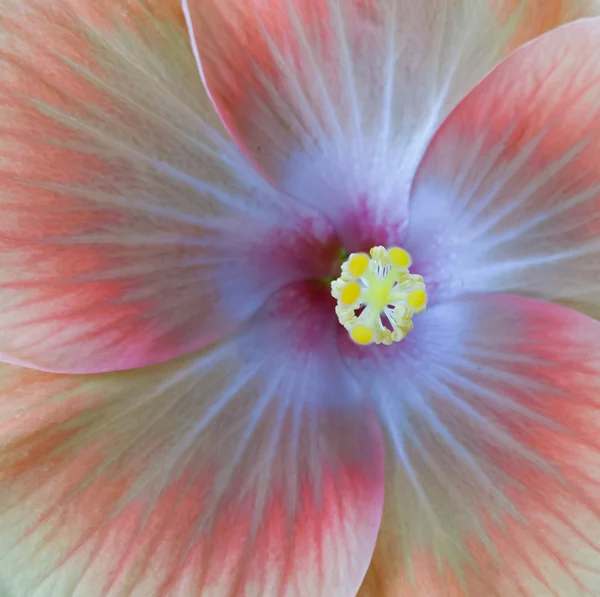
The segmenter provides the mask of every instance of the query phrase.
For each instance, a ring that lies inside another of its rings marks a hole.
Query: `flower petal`
[[[322,274],[322,252],[331,249],[331,225],[307,208],[285,202],[263,182],[229,139],[201,85],[179,11],[168,18],[154,4],[119,1],[108,7],[85,5],[93,14],[85,17],[66,1],[37,4],[32,0],[3,14],[0,89],[3,98],[0,170],[0,360],[61,372],[94,372],[134,367],[163,361],[202,346],[226,334],[256,311],[267,297],[288,282]]]
[[[523,14],[518,27],[511,40],[511,45],[513,49],[542,34],[572,20],[584,17],[596,16],[600,15],[600,5],[597,0],[527,0],[523,4],[522,0],[498,0],[501,5],[501,13],[505,13],[506,18],[510,18],[511,11],[518,10],[521,3]]]
[[[549,33],[513,54],[483,81],[451,114],[432,142],[421,165],[413,188],[411,222],[406,248],[412,252],[418,272],[440,288],[439,298],[467,292],[500,291],[564,303],[595,317],[600,317],[600,134],[600,65],[595,57],[600,51],[600,18],[576,22]]]
[[[436,0],[418,3],[411,0],[287,0],[238,2],[234,0],[184,0],[184,5],[201,72],[217,109],[235,139],[278,187],[320,209],[336,222],[349,252],[364,243],[365,221],[372,220],[372,236],[403,227],[409,185],[429,139],[445,115],[503,54],[516,24],[512,18],[502,25],[491,5],[480,0]]]
[[[432,597],[438,595],[512,597],[580,597],[597,595],[600,588],[600,445],[600,323],[564,307],[523,298],[500,295],[474,295],[432,307],[415,322],[415,329],[397,348],[386,351],[357,350],[348,365],[371,386],[387,433],[389,449],[386,504],[378,546],[360,597]]]
[[[383,499],[383,452],[380,427],[336,353],[331,313],[316,307],[322,297],[301,285],[285,289],[235,338],[217,347],[163,364],[136,370],[87,376],[56,375],[4,365],[0,369],[0,579],[13,597],[227,597],[231,595],[270,597],[354,597],[368,567],[378,531]],[[289,317],[289,303],[293,300],[295,317]]]

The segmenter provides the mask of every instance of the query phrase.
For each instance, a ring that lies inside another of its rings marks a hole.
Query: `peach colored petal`
[[[3,14],[0,89],[3,100],[0,151],[0,360],[60,372],[94,372],[128,368],[164,361],[222,338],[253,314],[272,293],[290,281],[323,275],[323,252],[334,251],[331,226],[312,210],[297,206],[268,187],[230,141],[203,89],[178,11],[172,1],[158,9],[156,3],[119,1],[105,4],[27,1]],[[304,252],[303,260],[288,258]]]
[[[349,366],[371,389],[387,434],[387,482],[384,515],[373,562],[359,597],[594,597],[600,587],[600,323],[568,308],[518,297],[480,294],[432,307],[415,322],[415,329],[394,351],[358,351],[348,359]]]
[[[596,0],[494,0],[501,4],[500,11],[506,19],[514,10],[523,10],[523,15],[519,22],[519,25],[511,41],[509,49],[515,49],[519,46],[546,32],[575,19],[600,15],[600,3]]]
[[[507,292],[563,303],[594,317],[600,317],[600,130],[600,64],[596,58],[600,50],[600,19],[585,19],[548,33],[512,54],[472,91],[446,120],[429,147],[413,185],[411,221],[405,246],[414,255],[414,269],[429,281],[434,301],[468,292]]]
[[[430,138],[443,117],[503,55],[514,25],[502,23],[489,5],[479,0],[436,0],[418,3],[411,0],[252,0],[244,3],[233,0],[187,0],[184,5],[199,67],[213,101],[230,132],[252,160],[271,181],[291,195],[321,209],[335,223],[348,251],[360,244],[346,224],[350,213],[366,211],[371,218],[402,230],[406,220],[406,200],[414,171]]]
[[[251,597],[354,597],[368,566],[379,527],[383,497],[383,461],[381,429],[332,346],[335,340],[330,328],[334,322],[314,302],[319,297],[300,285],[286,289],[237,336],[221,346],[162,364],[137,370],[86,376],[59,375],[0,365],[0,580],[12,597],[224,597],[235,595]],[[289,303],[295,299],[294,317],[289,317]]]

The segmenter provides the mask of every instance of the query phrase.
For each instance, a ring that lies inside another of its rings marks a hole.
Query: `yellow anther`
[[[395,265],[402,268],[407,268],[411,266],[412,262],[411,256],[408,252],[401,248],[397,247],[394,247],[388,250],[390,261]]]
[[[364,345],[370,344],[373,340],[374,334],[372,330],[368,327],[360,325],[356,325],[358,326],[353,327],[350,333],[352,338],[356,343]]]
[[[407,301],[410,307],[416,310],[420,310],[425,306],[427,298],[425,291],[420,289],[414,291],[409,294]]]
[[[370,250],[370,257],[364,253],[352,254],[342,268],[342,275],[331,284],[333,296],[338,300],[336,313],[340,322],[348,331],[352,339],[357,343],[363,345],[374,343],[385,344],[400,341],[413,329],[412,317],[426,309],[427,296],[423,279],[419,276],[410,273],[408,268],[412,262],[410,254],[402,248],[394,247],[388,250],[380,246]]]
[[[360,253],[351,255],[348,262],[349,271],[353,277],[360,277],[367,269],[369,265],[369,257],[365,254]]]
[[[351,305],[356,302],[360,295],[361,289],[359,285],[355,282],[351,282],[343,288],[340,298],[341,302],[347,305]]]

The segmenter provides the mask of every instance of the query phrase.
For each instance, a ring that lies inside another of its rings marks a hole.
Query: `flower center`
[[[380,246],[370,249],[370,256],[365,253],[354,253],[343,263],[341,276],[331,283],[332,294],[337,300],[336,313],[340,322],[348,331],[352,339],[358,344],[367,345],[372,343],[388,345],[402,340],[413,328],[412,316],[425,311],[427,300],[425,285],[421,276],[410,274],[409,270],[412,260],[408,252],[398,246],[389,249]]]

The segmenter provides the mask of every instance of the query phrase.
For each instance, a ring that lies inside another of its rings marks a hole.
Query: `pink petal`
[[[600,316],[600,134],[600,64],[595,58],[600,50],[600,20],[590,19],[571,24],[547,34],[512,55],[485,79],[449,117],[435,137],[421,165],[413,188],[411,222],[407,246],[418,263],[418,269],[433,285],[440,284],[440,297],[479,291],[501,291],[565,303],[593,316]]]
[[[4,97],[0,172],[0,360],[59,372],[94,372],[135,367],[167,360],[221,338],[254,313],[268,296],[288,282],[326,274],[324,253],[335,254],[331,225],[304,206],[300,208],[268,188],[228,138],[199,80],[180,14],[135,2],[139,14],[124,1],[111,4],[120,21],[107,28],[84,21],[78,10],[60,2],[61,11],[29,2],[8,12],[2,27],[6,35],[0,55],[3,62],[0,91]],[[100,14],[86,5],[98,20],[113,15],[108,9]]]
[[[474,295],[432,307],[415,322],[415,330],[393,351],[358,351],[347,363],[371,387],[388,437],[388,482],[382,528],[374,558],[360,597],[435,597],[448,594],[453,597],[593,597],[600,590],[600,323],[566,308],[529,299],[499,295]]]
[[[408,188],[425,147],[442,118],[503,54],[514,24],[501,24],[490,4],[476,0],[414,2],[410,0],[287,0],[238,2],[234,0],[184,0],[184,6],[201,73],[218,110],[230,132],[261,170],[279,187],[296,197],[319,208],[336,222],[349,252],[361,243],[350,215],[359,211],[362,223],[371,218],[373,226],[403,228]]]
[[[333,321],[319,305],[319,292],[295,285],[282,293],[237,336],[218,348],[144,369],[88,376],[55,375],[2,364],[0,373],[0,581],[14,597],[142,597],[227,597],[234,595],[269,597],[354,597],[368,566],[379,529],[383,498],[383,462],[381,429],[334,349]],[[295,318],[285,313],[293,303]]]

